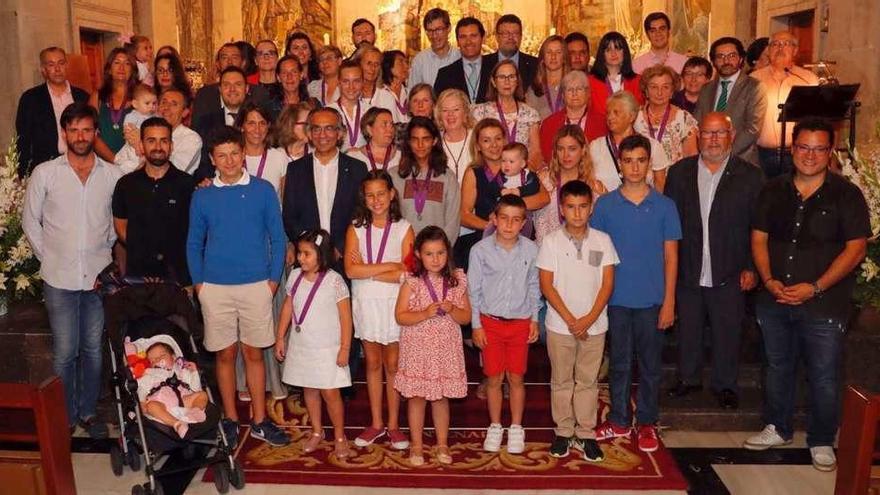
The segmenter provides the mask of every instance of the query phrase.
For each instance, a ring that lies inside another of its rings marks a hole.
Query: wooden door
[[[102,77],[104,58],[103,40],[101,34],[95,31],[80,30],[80,53],[85,56],[87,61],[89,78],[91,83],[92,91],[97,90],[102,82]]]
[[[788,17],[789,31],[799,40],[798,51],[795,57],[795,64],[802,66],[810,63],[814,61],[813,55],[814,39],[814,28],[815,10],[809,10],[792,14]]]

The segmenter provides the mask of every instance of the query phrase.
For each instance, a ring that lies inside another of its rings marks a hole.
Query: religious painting
[[[550,0],[551,21],[557,32],[563,35],[575,31],[580,31],[589,37],[591,47],[596,47],[601,37],[607,32],[614,31],[620,32],[628,40],[632,52],[637,53],[647,46],[642,33],[641,20],[643,15],[641,1],[637,0]]]
[[[672,37],[673,49],[678,52],[690,55],[705,56],[708,51],[709,21],[709,15],[711,11],[711,0],[673,0],[670,16],[673,24]]]
[[[295,31],[302,31],[309,35],[316,45],[321,45],[326,35],[330,36],[332,32],[331,9],[331,0],[249,0],[242,3],[242,15],[244,39],[254,44],[261,39],[272,39],[283,53],[285,41],[288,33]]]

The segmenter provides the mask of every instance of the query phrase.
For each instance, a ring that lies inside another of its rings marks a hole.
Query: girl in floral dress
[[[436,459],[439,464],[452,464],[448,446],[449,414],[448,398],[463,398],[468,394],[460,325],[469,322],[471,309],[467,294],[467,281],[463,271],[455,269],[452,262],[450,242],[442,229],[435,226],[428,226],[416,236],[414,248],[416,266],[413,274],[401,288],[396,305],[396,319],[401,326],[399,363],[394,386],[408,401],[408,418],[411,434],[409,461],[414,466],[424,465],[422,435],[426,404],[430,401],[437,442]]]

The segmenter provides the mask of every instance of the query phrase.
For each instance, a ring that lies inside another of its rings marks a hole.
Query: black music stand
[[[806,117],[818,117],[833,121],[850,120],[849,148],[853,149],[855,145],[856,125],[856,111],[861,102],[854,100],[861,84],[844,85],[794,86],[785,102],[778,105],[780,112],[778,120],[781,124],[781,139],[778,153],[780,164],[782,162],[786,145],[786,123],[798,121]]]

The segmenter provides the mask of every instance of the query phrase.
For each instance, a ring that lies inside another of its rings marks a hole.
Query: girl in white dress
[[[408,449],[409,441],[399,428],[399,396],[393,385],[397,369],[400,331],[394,312],[399,286],[408,271],[403,261],[411,252],[414,236],[411,226],[402,216],[399,201],[390,176],[384,170],[374,170],[369,172],[361,184],[352,224],[346,234],[344,266],[353,288],[353,314],[357,338],[362,340],[366,361],[366,377],[371,413],[371,424],[355,440],[356,446],[365,447],[387,434],[392,447],[399,450]],[[383,423],[383,368],[385,376],[385,392],[388,409],[388,421]]]
[[[291,273],[286,286],[286,296],[278,323],[275,350],[276,358],[284,363],[282,380],[290,385],[303,387],[303,393],[312,428],[312,432],[303,448],[303,452],[311,452],[317,449],[323,439],[322,414],[321,402],[323,397],[334,431],[334,452],[338,459],[352,456],[344,430],[344,407],[339,388],[352,385],[348,365],[352,334],[351,308],[348,289],[341,275],[330,269],[334,251],[329,233],[323,230],[303,232],[295,241],[299,267]],[[293,328],[288,340],[287,334],[292,322]]]

